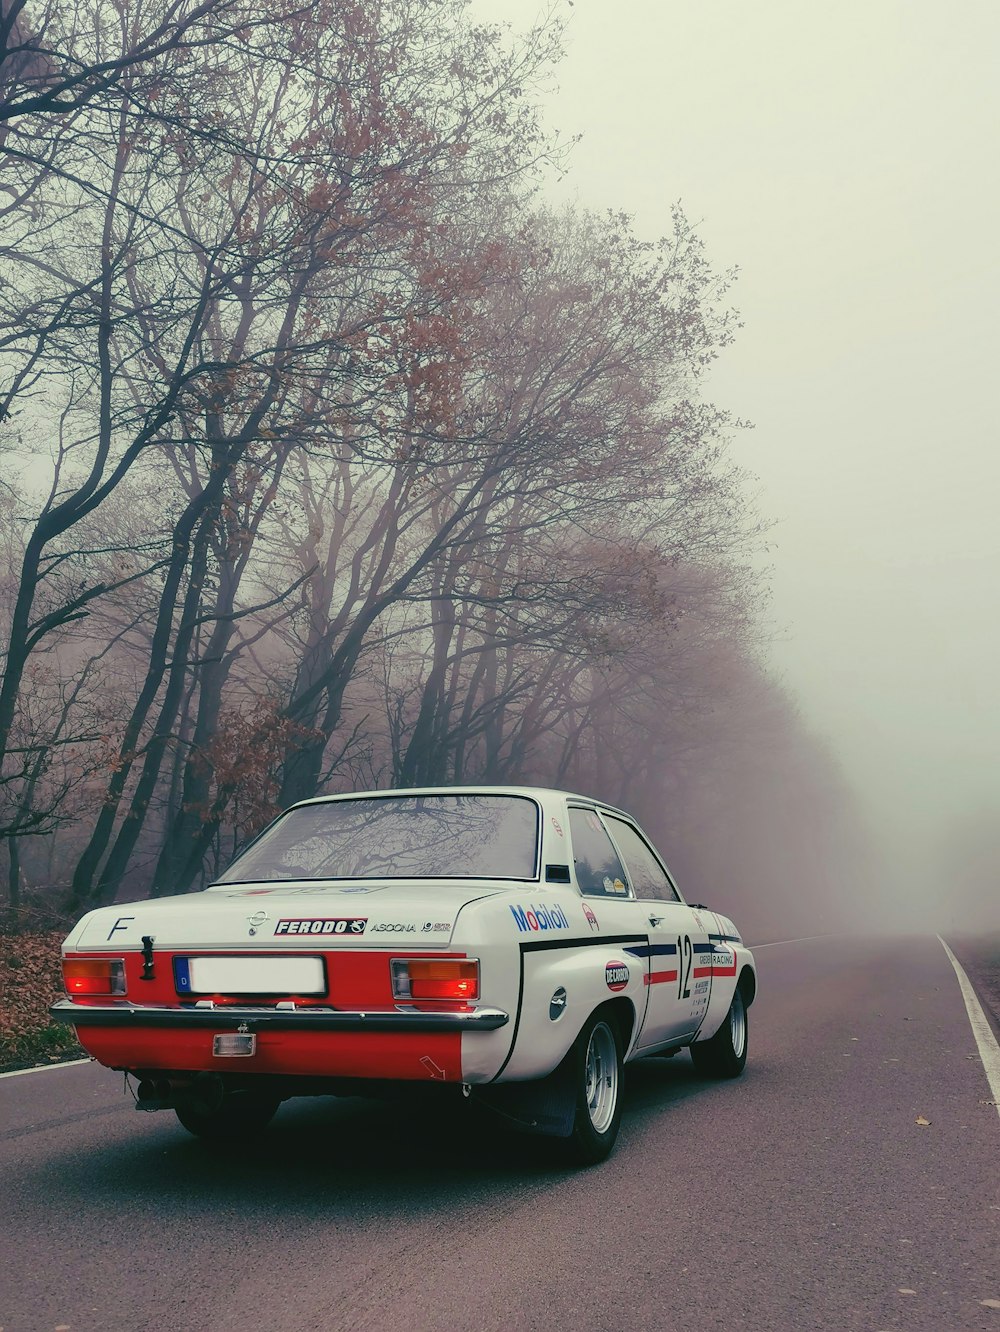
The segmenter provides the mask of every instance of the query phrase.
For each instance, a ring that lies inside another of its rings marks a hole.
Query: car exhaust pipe
[[[140,1081],[136,1091],[136,1106],[137,1110],[152,1112],[163,1109],[173,1108],[175,1103],[174,1090],[169,1080],[165,1078],[151,1079],[147,1078]]]

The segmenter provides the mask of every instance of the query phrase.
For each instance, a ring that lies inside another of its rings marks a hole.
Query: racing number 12
[[[678,995],[682,1000],[690,997],[689,983],[692,963],[693,951],[691,940],[689,936],[677,936],[678,962]]]

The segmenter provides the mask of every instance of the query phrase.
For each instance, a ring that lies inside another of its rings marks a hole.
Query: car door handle
[[[664,918],[664,917],[651,914],[648,916],[650,926],[657,926],[661,924]]]

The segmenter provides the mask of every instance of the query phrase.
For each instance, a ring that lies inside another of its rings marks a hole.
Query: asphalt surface
[[[756,1332],[957,1332],[1000,1328],[1000,1122],[954,973],[939,941],[835,938],[759,948],[760,996],[750,1013],[750,1060],[739,1082],[700,1084],[686,1056],[629,1066],[623,1134],[615,1155],[601,1166],[575,1173],[553,1165],[546,1141],[509,1136],[475,1116],[356,1100],[291,1101],[255,1144],[215,1154],[181,1130],[171,1113],[138,1114],[116,1075],[93,1065],[67,1066],[0,1080],[0,1332],[123,1331],[438,1332],[752,1329]]]

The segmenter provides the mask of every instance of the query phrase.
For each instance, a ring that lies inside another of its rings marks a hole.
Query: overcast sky
[[[680,199],[717,265],[742,270],[734,296],[746,325],[711,377],[709,395],[757,427],[736,441],[739,461],[758,477],[759,510],[772,521],[773,661],[813,729],[828,739],[891,853],[898,894],[941,887],[943,851],[966,816],[1000,810],[1000,452],[997,441],[1000,352],[1000,216],[997,168],[1000,139],[1000,5],[991,0],[837,0],[574,0],[566,0],[566,53],[547,103],[549,125],[581,136],[566,179],[549,193],[633,213],[638,231],[652,238],[668,231],[670,203]],[[476,13],[525,28],[540,11],[536,0],[477,0]]]

